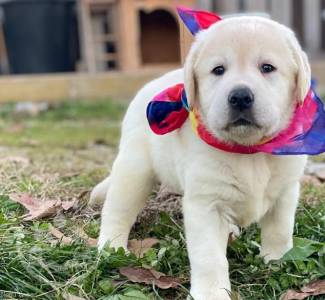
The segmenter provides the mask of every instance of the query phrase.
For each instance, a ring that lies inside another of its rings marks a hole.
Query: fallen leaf
[[[321,168],[323,169],[320,169],[316,171],[315,170],[315,175],[319,180],[324,181],[325,181],[325,168]]]
[[[314,162],[311,160],[309,160],[305,169],[305,174],[312,175],[316,175],[314,174],[320,170],[325,169],[325,163],[323,162]]]
[[[302,292],[308,293],[312,293],[313,296],[321,295],[325,294],[325,280],[318,280],[310,283],[306,286],[301,289]]]
[[[285,294],[281,296],[280,300],[300,300],[304,299],[310,295],[306,293],[297,292],[294,290],[288,290]]]
[[[240,295],[238,292],[229,292],[229,297],[230,295],[231,300],[242,300],[241,296]]]
[[[325,180],[325,163],[323,162],[315,162],[309,161],[306,167],[305,172],[306,175],[311,175],[317,178],[322,182],[324,182]]]
[[[71,201],[62,201],[61,206],[62,204],[62,208],[65,210],[69,210],[70,209],[76,204],[77,200],[75,199]]]
[[[91,246],[97,246],[98,240],[93,238],[89,237],[85,231],[81,228],[78,228],[76,231],[76,235],[83,240],[86,241],[87,244]]]
[[[53,200],[41,201],[36,200],[29,195],[25,193],[21,194],[13,194],[9,196],[12,200],[21,204],[28,210],[28,214],[24,215],[24,220],[31,220],[38,219],[56,214],[57,210],[59,209],[61,205],[61,201],[57,200]]]
[[[77,197],[80,201],[82,199],[90,193],[90,190],[85,190],[81,192]]]
[[[281,296],[280,300],[301,300],[311,296],[325,295],[325,280],[319,280],[317,281],[311,282],[311,283],[301,289],[301,291],[289,290],[284,294]]]
[[[320,186],[322,185],[320,180],[315,176],[311,175],[304,175],[301,179],[301,181],[302,183],[316,186]]]
[[[168,276],[160,272],[158,272],[152,269],[148,269],[137,267],[124,267],[119,269],[120,273],[121,274],[127,277],[131,282],[136,283],[154,284],[155,285],[162,289],[176,288],[180,283],[179,279]]]
[[[77,296],[73,295],[69,293],[67,293],[63,295],[63,298],[66,300],[85,300],[87,299]]]
[[[13,201],[17,202],[24,206],[29,212],[24,216],[24,220],[32,220],[39,219],[57,214],[61,210],[67,210],[72,207],[76,203],[73,201],[66,201],[62,202],[61,200],[51,200],[41,201],[36,199],[32,197],[26,193],[20,194],[11,194],[10,197]]]
[[[128,248],[131,253],[135,254],[137,258],[143,258],[144,254],[149,250],[153,248],[152,247],[160,242],[158,239],[154,238],[147,238],[143,240],[141,240],[133,239],[128,241]]]
[[[59,230],[52,225],[50,223],[49,228],[49,232],[55,237],[60,240],[61,244],[68,245],[72,244],[72,242],[73,242],[71,238],[66,236]]]

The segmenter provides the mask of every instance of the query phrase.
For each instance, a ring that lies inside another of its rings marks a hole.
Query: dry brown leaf
[[[98,240],[93,238],[89,237],[85,231],[81,228],[78,228],[76,231],[76,235],[83,240],[86,241],[87,244],[91,246],[97,246]]]
[[[302,300],[309,296],[309,294],[305,293],[297,292],[294,290],[288,290],[285,294],[281,296],[280,300]]]
[[[304,175],[301,179],[301,181],[302,183],[316,186],[321,186],[322,184],[320,180],[315,176],[311,175]]]
[[[321,295],[325,294],[325,280],[318,280],[313,282],[312,282],[306,286],[301,289],[302,292],[308,293],[312,293],[313,296]]]
[[[87,299],[77,296],[67,293],[65,294],[63,295],[65,296],[63,296],[65,300],[85,300]]]
[[[63,209],[67,211],[68,210],[70,209],[76,204],[77,200],[75,199],[71,201],[62,201],[61,205]]]
[[[80,201],[82,199],[90,193],[90,190],[85,190],[81,192],[77,197]]]
[[[52,225],[50,225],[49,230],[52,235],[61,240],[61,243],[67,245],[72,243],[73,242],[72,238],[66,236],[60,231]],[[76,231],[76,235],[83,240],[86,241],[87,244],[91,246],[97,246],[97,239],[94,239],[90,237],[85,233],[83,229],[79,228]]]
[[[141,240],[133,239],[128,241],[128,248],[130,252],[136,255],[136,257],[141,258],[143,258],[144,254],[149,250],[153,248],[152,247],[160,242],[158,239],[154,238],[145,238],[147,239]]]
[[[324,182],[325,180],[325,168],[321,168],[323,169],[319,169],[314,172],[315,175],[319,180]]]
[[[41,201],[36,200],[24,192],[23,194],[13,194],[9,196],[12,200],[21,204],[28,210],[28,215],[27,213],[24,217],[25,220],[31,220],[38,219],[56,214],[56,213],[61,206],[61,201],[57,200],[53,200]]]
[[[61,244],[68,245],[72,244],[73,240],[69,237],[66,236],[59,230],[52,225],[50,223],[49,228],[49,232],[55,237],[60,240]]]
[[[67,210],[72,207],[76,203],[73,201],[66,201],[62,202],[61,200],[51,200],[41,201],[36,199],[32,197],[26,193],[20,194],[11,194],[10,197],[13,201],[17,202],[24,206],[29,212],[24,216],[24,220],[32,220],[39,219],[57,214],[61,209]]]
[[[180,280],[176,278],[171,277],[164,274],[156,271],[152,269],[146,269],[138,267],[124,267],[119,269],[120,273],[128,278],[131,282],[136,283],[154,284],[155,285],[162,289],[176,288],[180,283]]]
[[[306,298],[310,296],[325,295],[325,280],[319,280],[317,281],[311,282],[311,283],[304,287],[299,292],[292,290],[288,290],[285,294],[281,296],[281,300],[301,300]]]

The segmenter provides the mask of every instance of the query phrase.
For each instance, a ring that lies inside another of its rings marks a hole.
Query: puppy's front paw
[[[193,300],[191,299],[198,300],[231,300],[230,296],[230,292],[224,289],[220,288],[215,288],[215,289],[208,291],[203,290],[201,291],[195,290],[191,290],[191,297],[188,297],[188,300]]]
[[[107,243],[108,246],[109,242],[109,241],[105,239],[101,238],[99,238],[97,243],[97,247],[99,251],[103,250],[103,249]]]
[[[122,248],[124,249],[127,254],[128,249],[127,248],[126,242],[124,240],[126,239],[120,239],[116,238],[114,239],[110,239],[100,234],[97,245],[99,250],[101,251],[106,245],[117,250],[117,249]]]
[[[264,260],[264,261],[266,264],[273,260],[280,260],[284,255],[286,253],[292,248],[292,244],[289,244],[282,247],[278,247],[272,248],[273,247],[264,248],[262,247],[260,254],[260,255]]]

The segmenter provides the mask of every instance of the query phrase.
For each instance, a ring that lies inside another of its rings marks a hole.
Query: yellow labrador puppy
[[[273,136],[287,126],[297,103],[305,98],[310,85],[310,69],[308,61],[292,31],[284,26],[265,18],[245,16],[230,18],[217,23],[198,34],[187,58],[184,69],[176,70],[146,85],[137,95],[129,107],[123,123],[119,152],[112,169],[111,175],[95,188],[91,196],[92,203],[106,199],[103,208],[99,244],[100,249],[109,240],[114,247],[126,247],[130,230],[157,180],[183,195],[183,209],[186,235],[191,268],[191,293],[195,300],[229,300],[228,292],[231,288],[226,255],[228,236],[234,225],[246,226],[254,222],[260,222],[262,233],[261,254],[267,261],[280,258],[291,248],[295,212],[299,196],[299,180],[303,173],[306,161],[306,156],[274,156],[262,153],[247,155],[224,152],[207,145],[192,130],[188,120],[180,129],[163,136],[156,135],[150,130],[146,117],[146,105],[159,92],[178,83],[184,82],[189,103],[199,108],[204,122],[209,130],[219,139],[244,145],[254,145],[264,137]],[[243,109],[247,112],[244,119],[236,118],[238,111]]]

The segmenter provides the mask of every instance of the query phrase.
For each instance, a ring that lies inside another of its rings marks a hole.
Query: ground
[[[133,254],[126,254],[121,250],[115,252],[108,248],[100,254],[79,235],[81,228],[90,238],[97,238],[100,218],[99,211],[87,208],[90,189],[108,173],[115,155],[119,134],[120,122],[127,103],[106,99],[101,101],[89,101],[63,102],[34,117],[15,112],[15,105],[3,105],[0,109],[0,248],[0,299],[75,299],[72,295],[87,299],[115,300],[136,299],[185,299],[189,289],[189,266],[177,196],[167,196],[163,193],[153,193],[149,206],[132,231],[132,238],[141,239],[151,237],[157,238],[160,242],[153,246],[141,259]],[[233,298],[237,299],[239,293],[242,298],[251,300],[276,299],[287,290],[292,288],[297,290],[311,281],[325,278],[325,184],[304,184],[295,227],[295,247],[283,260],[266,265],[258,255],[260,244],[260,230],[254,225],[243,231],[241,237],[229,243],[228,254],[230,265],[230,274],[234,291]],[[22,216],[27,212],[20,204],[13,202],[14,195],[28,195],[39,202],[57,198],[63,201],[75,200],[76,204],[68,211],[38,220],[25,221]],[[181,283],[177,288],[163,290],[154,285],[137,284],[129,281],[119,271],[120,267],[135,266],[155,269],[178,279]],[[68,242],[61,241],[50,232],[53,227],[69,238]],[[318,296],[310,299],[325,299],[325,296]]]

